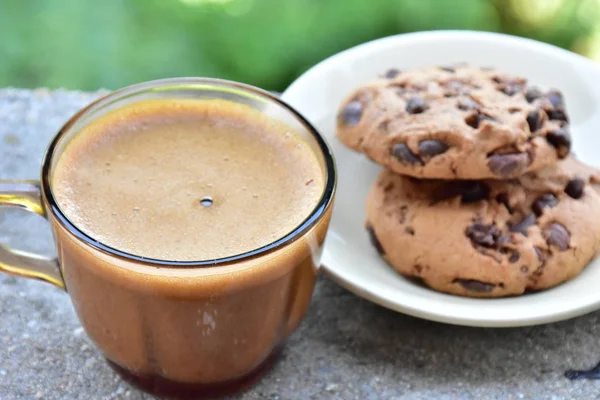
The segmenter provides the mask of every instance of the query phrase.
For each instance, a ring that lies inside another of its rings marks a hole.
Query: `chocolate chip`
[[[479,125],[479,114],[475,113],[470,115],[465,118],[465,123],[475,129],[477,129]]]
[[[409,99],[408,100],[406,106],[406,111],[410,114],[416,114],[423,113],[428,107],[424,100],[422,98],[415,96],[414,96]]]
[[[397,159],[402,162],[410,164],[417,164],[421,163],[420,158],[411,151],[406,144],[398,143],[393,146],[392,151],[392,155]]]
[[[502,235],[502,233],[495,224],[491,224],[487,225],[479,222],[476,222],[467,228],[466,235],[470,238],[474,245],[477,245],[485,247],[492,248],[496,247],[498,241]]]
[[[520,258],[520,254],[519,252],[515,250],[515,252],[514,250],[509,258],[509,262],[513,263],[517,262]]]
[[[492,173],[505,178],[518,175],[525,171],[531,161],[527,153],[513,153],[511,154],[493,154],[488,157],[488,167]]]
[[[564,251],[568,250],[570,241],[570,234],[566,228],[562,225],[558,223],[554,222],[546,226],[543,231],[543,235],[548,245],[556,247],[560,251]]]
[[[476,202],[487,198],[490,189],[484,183],[477,181],[447,181],[439,186],[433,195],[434,199],[434,203],[452,198],[454,197],[461,196],[461,203],[466,204]]]
[[[405,230],[406,233],[412,236],[414,236],[415,232],[415,230],[411,227],[406,227]]]
[[[347,104],[343,109],[340,114],[340,118],[342,122],[346,125],[353,126],[358,125],[361,119],[362,115],[363,107],[361,103],[357,101],[354,101]]]
[[[520,84],[512,82],[508,82],[501,88],[502,92],[509,96],[512,96],[522,91],[524,87]]]
[[[551,106],[546,108],[546,111],[550,119],[564,122],[568,122],[568,117],[566,113],[564,101],[562,94],[559,91],[554,90],[547,92],[546,97],[549,102]]]
[[[514,213],[514,209],[510,206],[508,194],[506,193],[500,193],[495,198],[497,202],[504,205],[507,209],[510,214],[512,214]]]
[[[542,127],[544,120],[544,112],[541,110],[536,110],[529,112],[527,116],[527,122],[529,126],[530,132],[532,133],[538,130]]]
[[[564,101],[562,93],[556,90],[552,90],[548,92],[547,91],[546,97],[550,102],[554,108],[563,109],[564,107]]]
[[[568,122],[568,117],[565,111],[566,110],[559,109],[549,110],[548,115],[550,120],[556,120],[561,121]]]
[[[395,68],[390,68],[384,75],[384,77],[388,79],[392,79],[396,77],[400,74],[401,71]]]
[[[571,143],[571,136],[568,130],[564,128],[559,128],[551,131],[547,133],[546,138],[549,143],[557,149],[557,152],[560,158],[565,158],[570,151]]]
[[[448,72],[453,73],[456,71],[454,67],[450,66],[440,66],[439,68],[444,71]]]
[[[555,195],[551,193],[547,193],[537,198],[532,205],[532,210],[534,211],[535,215],[539,217],[543,214],[543,210],[545,207],[552,208],[558,204],[558,200]]]
[[[380,255],[384,255],[385,253],[378,238],[377,237],[374,229],[371,225],[367,225],[366,229],[369,235],[369,238],[371,243],[375,248]]]
[[[541,90],[539,88],[535,87],[529,87],[525,95],[526,99],[529,103],[531,103],[542,96],[543,94]]]
[[[573,178],[575,179],[570,180],[564,190],[566,194],[575,199],[578,199],[582,197],[584,192],[585,183],[582,179],[578,178]]]
[[[494,122],[497,121],[493,118],[487,115],[479,113],[475,113],[470,115],[465,118],[465,122],[470,126],[475,129],[479,128],[480,123],[485,120]]]
[[[502,235],[498,238],[497,242],[497,246],[501,246],[499,247],[506,246],[510,241],[510,236],[508,235]],[[502,251],[506,252],[505,249],[500,248],[501,253]]]
[[[465,97],[467,98],[460,98],[457,102],[457,107],[462,110],[470,110],[479,109],[480,107],[479,103],[478,103],[470,97]]]
[[[514,233],[520,233],[527,237],[528,235],[527,230],[530,226],[534,225],[536,221],[536,217],[535,214],[530,214],[526,216],[525,216],[521,221],[511,226],[510,227],[510,231]]]
[[[449,146],[444,142],[439,140],[430,139],[428,140],[424,140],[419,143],[419,151],[420,155],[424,156],[433,157],[444,153],[448,150]]]
[[[461,285],[465,289],[469,291],[481,293],[488,293],[492,291],[496,286],[496,285],[476,280],[468,279],[460,279],[456,278],[458,279],[454,279],[453,283],[457,283]]]
[[[464,181],[461,186],[462,192],[461,203],[466,204],[476,202],[485,199],[489,195],[489,190],[488,186],[481,182],[475,181]]]

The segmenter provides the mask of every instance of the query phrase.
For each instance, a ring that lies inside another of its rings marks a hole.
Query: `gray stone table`
[[[262,382],[238,398],[243,399],[505,399],[600,399],[600,381],[570,381],[562,376],[567,368],[590,368],[600,360],[600,313],[548,325],[515,329],[479,329],[439,324],[413,318],[384,309],[359,298],[339,287],[327,278],[320,278],[312,305],[302,327],[292,336],[280,362]],[[108,368],[79,325],[67,295],[47,284],[0,275],[0,400],[61,399],[150,399],[124,383]],[[43,152],[50,138],[63,122],[78,109],[99,95],[64,91],[2,89],[0,93],[0,178],[37,178]],[[49,228],[41,218],[3,209],[0,213],[0,241],[25,249],[51,254],[53,250]]]

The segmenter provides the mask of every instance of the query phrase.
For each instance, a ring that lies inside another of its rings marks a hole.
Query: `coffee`
[[[310,304],[335,197],[336,171],[332,154],[322,137],[305,119],[280,99],[257,88],[235,82],[204,78],[175,78],[142,83],[118,90],[93,102],[69,119],[53,138],[43,159],[40,181],[0,181],[0,206],[17,207],[48,218],[56,244],[57,258],[48,258],[0,247],[0,272],[46,281],[67,292],[85,331],[117,373],[135,386],[164,398],[222,397],[250,386],[272,367],[290,334],[298,327]]]
[[[283,237],[299,225],[315,207],[323,191],[324,180],[321,168],[312,149],[287,127],[246,106],[225,101],[179,100],[146,100],[112,112],[91,123],[68,145],[56,166],[53,179],[55,196],[60,207],[72,222],[95,240],[122,251],[147,258],[176,261],[200,261],[236,255],[257,249]]]
[[[85,331],[119,373],[134,384],[158,394],[195,396],[233,391],[259,378],[269,367],[290,334],[298,326],[308,308],[318,269],[319,259],[331,213],[334,174],[332,164],[324,164],[323,144],[319,158],[309,144],[316,134],[306,131],[304,138],[279,121],[249,107],[232,101],[171,98],[167,100],[142,100],[113,110],[84,125],[74,136],[64,135],[66,141],[50,174],[51,190],[67,221],[48,204],[64,281]],[[302,224],[311,215],[313,219],[282,244],[237,260],[192,266],[178,261],[203,261],[233,256],[263,247],[283,237]],[[90,237],[84,239],[77,230]]]

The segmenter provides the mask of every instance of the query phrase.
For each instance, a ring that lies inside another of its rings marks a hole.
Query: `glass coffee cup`
[[[321,252],[332,211],[336,181],[335,165],[330,149],[315,129],[300,115],[274,95],[247,85],[214,79],[176,78],[139,84],[116,91],[96,101],[79,112],[61,128],[51,143],[43,161],[40,181],[0,181],[0,206],[19,207],[43,216],[50,222],[57,249],[58,259],[49,259],[0,246],[0,271],[50,282],[68,293],[84,329],[112,366],[124,379],[145,390],[161,396],[176,397],[218,396],[244,389],[259,379],[269,368],[279,353],[287,337],[297,328],[308,308],[318,271]],[[154,259],[127,253],[96,240],[70,220],[60,208],[53,191],[53,174],[57,163],[69,143],[85,126],[112,111],[147,99],[221,99],[250,107],[288,126],[314,151],[323,175],[324,185],[318,204],[301,224],[285,235],[262,247],[243,253],[213,260],[177,261]]]

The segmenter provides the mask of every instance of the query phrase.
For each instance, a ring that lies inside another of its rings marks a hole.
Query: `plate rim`
[[[346,57],[357,51],[371,47],[378,46],[383,46],[397,41],[420,40],[425,40],[435,38],[477,39],[500,42],[511,42],[518,43],[519,46],[525,46],[535,51],[545,51],[551,54],[553,53],[562,57],[571,58],[572,61],[593,69],[599,68],[593,61],[578,54],[551,44],[532,39],[503,33],[483,31],[467,30],[458,30],[450,29],[448,30],[435,30],[403,33],[384,37],[365,42],[341,51],[330,56],[320,61],[308,69],[295,79],[281,94],[281,98],[285,101],[288,93],[293,91],[298,82],[309,77],[319,69],[336,60]]]
[[[577,317],[600,309],[600,294],[596,300],[583,305],[578,303],[569,308],[551,313],[544,313],[534,317],[526,315],[514,318],[495,318],[491,316],[487,318],[452,315],[423,307],[418,309],[402,301],[390,300],[387,296],[376,293],[373,289],[345,276],[341,268],[331,267],[327,259],[329,255],[326,240],[323,255],[322,270],[326,275],[346,289],[360,297],[391,310],[422,319],[450,324],[475,327],[498,328],[517,327],[538,325],[561,321]],[[384,37],[360,44],[337,53],[317,63],[302,74],[289,85],[281,95],[282,99],[287,102],[289,97],[303,81],[334,63],[338,63],[345,58],[352,58],[355,53],[374,47],[396,46],[412,41],[428,41],[437,39],[452,40],[477,40],[504,44],[512,42],[522,48],[537,52],[544,52],[554,57],[558,57],[586,68],[588,73],[594,72],[600,79],[600,68],[592,61],[582,56],[556,46],[531,39],[501,33],[477,31],[453,30],[436,30],[432,31],[412,32]],[[476,301],[487,301],[480,299],[472,299]],[[330,139],[322,134],[326,141]],[[290,100],[291,107],[295,105]]]
[[[398,302],[391,301],[386,297],[378,295],[371,290],[356,284],[340,275],[334,270],[323,264],[321,266],[325,275],[333,280],[345,289],[358,296],[373,303],[393,311],[417,318],[441,323],[448,324],[471,327],[488,328],[512,328],[543,325],[567,320],[581,316],[600,309],[600,302],[592,303],[584,307],[579,307],[571,311],[565,311],[548,315],[542,315],[534,318],[530,317],[507,319],[496,319],[466,318],[454,316],[450,316],[437,312],[430,311],[423,309],[417,309]],[[474,299],[473,300],[479,301],[494,300],[492,299]]]

